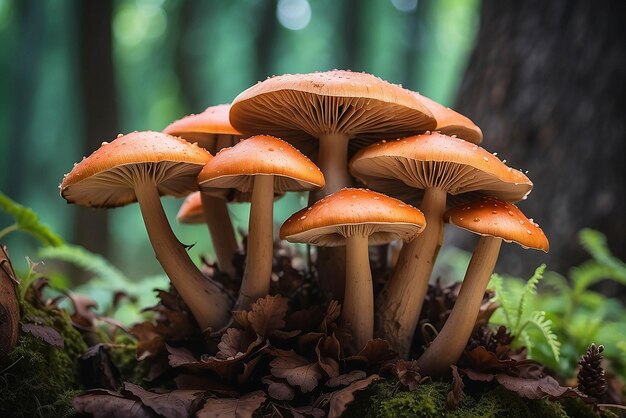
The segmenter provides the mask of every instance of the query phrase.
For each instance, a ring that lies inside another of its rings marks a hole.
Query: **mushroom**
[[[437,127],[433,130],[449,136],[455,136],[475,144],[480,144],[483,139],[483,135],[481,129],[468,118],[450,108],[446,107],[431,99],[418,93],[414,93],[422,103],[424,103],[432,113],[437,122]]]
[[[456,206],[445,212],[444,218],[452,224],[481,236],[473,254],[458,296],[452,311],[443,328],[418,361],[420,372],[433,377],[439,376],[447,372],[450,366],[456,362],[462,353],[473,330],[483,297],[497,260],[502,241],[517,243],[526,249],[530,248],[548,252],[549,244],[545,235],[538,225],[527,218],[515,205],[490,197],[484,197],[478,200]]]
[[[196,176],[211,156],[207,151],[180,138],[156,132],[135,132],[119,137],[110,143],[103,143],[100,148],[77,164],[70,173],[65,176],[60,186],[62,196],[70,203],[93,207],[117,207],[138,201],[147,231],[158,260],[174,286],[190,309],[202,329],[218,329],[228,321],[230,301],[220,287],[205,277],[191,260],[185,248],[177,239],[172,231],[160,201],[161,195],[183,196],[197,189]]]
[[[532,189],[532,182],[522,173],[507,166],[496,157],[478,146],[460,139],[436,133],[429,133],[388,142],[383,141],[362,150],[355,155],[350,164],[351,173],[371,188],[413,204],[417,195],[415,189],[424,189],[424,194],[420,206],[429,227],[414,240],[403,246],[393,274],[379,295],[377,313],[378,331],[403,358],[408,356],[412,339],[435,260],[443,239],[443,223],[442,216],[446,208],[447,194],[456,195],[473,192],[479,192],[495,196],[508,201],[516,201],[524,198]]]
[[[242,137],[241,133],[232,127],[229,121],[229,115],[230,105],[224,104],[208,107],[203,113],[187,116],[168,125],[162,132],[172,135],[181,137],[191,142],[197,142],[199,146],[203,147],[213,154],[217,153],[220,149],[235,145]],[[226,197],[222,194],[207,194],[201,196],[205,221],[210,233],[215,251],[218,264],[221,270],[233,277],[235,276],[235,269],[232,262],[234,256],[238,248],[236,237],[228,211]]]
[[[306,243],[319,246],[346,246],[347,257],[346,264],[345,296],[342,313],[342,322],[352,333],[354,348],[358,350],[364,347],[373,337],[374,319],[372,279],[368,255],[368,245],[381,245],[396,239],[409,241],[425,227],[424,216],[419,210],[396,199],[369,190],[345,188],[328,196],[291,216],[282,226],[280,232],[281,238],[293,242]]]
[[[209,192],[222,188],[234,188],[245,193],[252,192],[248,236],[247,261],[238,299],[235,305],[236,310],[247,309],[251,303],[267,294],[269,289],[272,265],[273,235],[273,201],[275,192],[313,190],[324,186],[324,177],[319,168],[295,148],[282,140],[271,136],[259,135],[243,140],[233,147],[223,149],[203,168],[198,177],[198,183],[202,192]]]
[[[185,224],[201,224],[206,222],[204,217],[201,199],[201,194],[198,190],[188,195],[185,199],[181,205],[177,214],[177,218],[178,222]]]
[[[246,134],[264,133],[277,136],[291,143],[318,164],[326,178],[326,186],[318,192],[310,195],[309,204],[344,187],[350,186],[352,181],[347,168],[349,145],[355,150],[380,139],[393,138],[419,133],[436,127],[436,122],[427,108],[413,93],[370,74],[338,70],[324,72],[305,74],[288,74],[269,78],[251,87],[237,96],[233,102],[230,113],[230,121],[235,128]],[[320,250],[317,257],[325,262],[317,266],[321,285],[324,290],[339,298],[343,291],[345,256],[343,249]]]

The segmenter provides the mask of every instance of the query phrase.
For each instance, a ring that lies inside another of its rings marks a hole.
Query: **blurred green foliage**
[[[318,71],[334,68],[347,68],[368,72],[423,93],[448,105],[452,105],[477,29],[479,0],[387,0],[360,2],[336,2],[329,0],[229,0],[211,1],[185,0],[116,0],[112,12],[112,40],[120,130],[124,132],[149,129],[159,130],[175,119],[214,104],[229,102],[239,93],[257,81],[273,74]],[[68,0],[41,2],[29,0],[0,0],[0,97],[0,190],[33,209],[68,242],[76,229],[90,226],[74,224],[75,208],[59,198],[57,187],[62,177],[82,155],[85,127],[80,82],[80,2]],[[160,273],[149,244],[136,205],[111,210],[111,247],[106,255],[132,278]],[[198,244],[192,250],[193,259],[212,250],[205,227],[176,225],[172,226],[182,242]],[[6,242],[15,260],[36,252],[36,242],[11,233]],[[280,223],[305,203],[305,199],[293,194],[276,203],[276,222]],[[244,204],[231,206],[236,227],[246,227],[248,206]],[[164,199],[165,208],[172,221],[180,202],[173,199]],[[9,224],[0,213],[0,225]],[[154,261],[136,263],[137,259]],[[100,142],[112,138],[95,138]]]

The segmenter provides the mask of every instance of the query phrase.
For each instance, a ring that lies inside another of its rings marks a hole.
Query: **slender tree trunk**
[[[277,4],[276,0],[265,0],[261,5],[258,16],[260,17],[259,29],[256,38],[256,76],[257,80],[261,81],[272,75],[274,68],[274,58],[273,54],[277,31],[276,10]]]
[[[84,154],[88,155],[100,146],[102,141],[111,141],[119,131],[117,108],[117,100],[112,49],[112,16],[113,0],[85,1],[77,0],[77,5],[80,9],[80,78],[84,126]],[[109,249],[108,220],[108,211],[90,209],[78,207],[76,211],[74,241],[97,253],[107,255]]]
[[[528,275],[540,262],[547,262],[550,269],[566,273],[568,268],[587,257],[576,240],[577,231],[585,227],[595,228],[607,234],[611,250],[622,259],[626,258],[626,213],[624,180],[626,176],[626,120],[623,115],[626,104],[626,29],[619,1],[591,2],[584,0],[558,0],[552,1],[526,0],[511,2],[485,0],[482,5],[481,24],[476,46],[460,91],[458,110],[472,118],[484,130],[484,146],[515,167],[522,167],[534,182],[534,191],[520,206],[541,225],[550,240],[551,254],[530,253],[511,246],[503,248],[498,267],[508,273]],[[467,234],[457,234],[447,242],[464,245]]]
[[[183,0],[180,6],[176,44],[176,57],[175,68],[177,76],[181,86],[181,91],[184,102],[188,109],[185,113],[192,112],[198,113],[205,109],[208,105],[200,96],[196,81],[193,76],[194,72],[192,70],[197,63],[197,59],[193,55],[188,53],[188,48],[189,36],[196,24],[198,18],[199,4],[198,0]]]

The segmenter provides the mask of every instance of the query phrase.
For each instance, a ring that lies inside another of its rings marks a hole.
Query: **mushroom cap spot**
[[[418,133],[435,128],[436,122],[428,108],[410,91],[369,74],[340,70],[305,74],[288,74],[270,78],[251,87],[237,96],[233,102],[230,113],[230,121],[234,127],[245,134],[252,135],[261,132],[279,137],[293,144],[308,156],[314,156],[319,142],[310,139],[332,134],[346,135],[351,138],[350,144],[353,149],[360,148],[379,139],[389,139]]]
[[[511,170],[496,157],[484,149],[467,141],[438,133],[427,133],[393,141],[379,142],[361,150],[350,160],[350,173],[368,187],[414,204],[421,195],[414,190],[435,187],[442,188],[452,195],[457,195],[476,192],[491,195],[507,201],[517,201],[523,199],[531,190],[533,185],[529,178],[518,170]]]
[[[280,237],[291,242],[307,243],[320,246],[345,246],[346,238],[353,235],[362,235],[369,236],[369,245],[376,245],[385,244],[397,239],[409,241],[422,231],[426,224],[424,216],[419,210],[398,200],[379,193],[364,189],[344,188],[326,197],[312,205],[292,215],[282,226],[280,230]]]
[[[549,245],[547,237],[539,226],[531,222],[514,204],[505,202],[490,196],[486,196],[476,200],[453,207],[446,211],[444,215],[446,222],[480,235],[501,238],[509,242],[515,242],[524,248],[538,249],[548,253]],[[474,222],[474,218],[480,221]]]
[[[60,186],[62,196],[70,203],[94,207],[117,207],[137,201],[134,191],[135,180],[141,179],[153,181],[157,187],[160,195],[184,196],[198,189],[195,180],[202,167],[213,157],[207,151],[180,138],[157,132],[145,131],[119,136],[114,140],[103,145],[88,157],[77,163],[69,174],[65,176]]]
[[[288,143],[272,136],[259,135],[243,140],[233,147],[223,149],[203,168],[198,177],[198,183],[201,190],[209,192],[215,189],[226,188],[233,188],[243,192],[252,192],[255,175],[274,175],[274,190],[280,193],[288,191],[311,190],[323,187],[325,183],[322,171],[304,155]]]
[[[184,200],[180,207],[176,217],[177,217],[178,222],[185,224],[201,224],[205,223],[205,220],[201,200],[201,195],[199,190],[188,195]]]
[[[224,104],[209,107],[204,111],[198,114],[189,115],[173,122],[163,130],[164,133],[181,137],[192,143],[197,142],[199,146],[203,147],[213,154],[225,147],[233,146],[242,138],[242,134],[231,126],[229,119],[230,104]]]
[[[414,93],[429,109],[437,121],[437,126],[433,130],[449,136],[454,136],[475,144],[480,144],[483,139],[483,134],[480,128],[476,125],[467,117],[447,107],[446,107],[431,99],[418,93]]]

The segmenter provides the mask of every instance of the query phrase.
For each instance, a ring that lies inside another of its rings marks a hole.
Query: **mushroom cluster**
[[[533,186],[527,176],[479,146],[484,135],[470,119],[421,95],[368,74],[335,70],[326,72],[276,76],[252,86],[235,98],[232,104],[215,106],[170,124],[163,132],[136,132],[119,136],[79,162],[60,184],[61,194],[68,202],[93,207],[113,207],[138,202],[157,259],[202,328],[216,332],[231,321],[233,310],[244,310],[270,292],[274,236],[274,200],[286,193],[310,191],[309,206],[290,216],[280,228],[280,239],[316,246],[315,270],[325,296],[342,300],[341,325],[350,338],[347,350],[359,351],[375,336],[386,339],[401,357],[408,357],[425,293],[444,235],[444,221],[482,236],[472,258],[456,304],[444,328],[417,362],[427,375],[440,376],[459,358],[471,333],[487,283],[495,265],[502,240],[545,251],[549,243],[539,227],[523,215],[513,203],[526,198]],[[174,235],[160,203],[160,196],[186,197],[177,217],[183,223],[207,223],[219,270],[241,284],[236,300],[230,298],[220,285],[203,274]],[[384,245],[393,241],[404,242],[399,258],[376,300],[367,246]],[[245,267],[240,278],[233,259],[239,249],[227,205],[238,202],[251,202]]]

